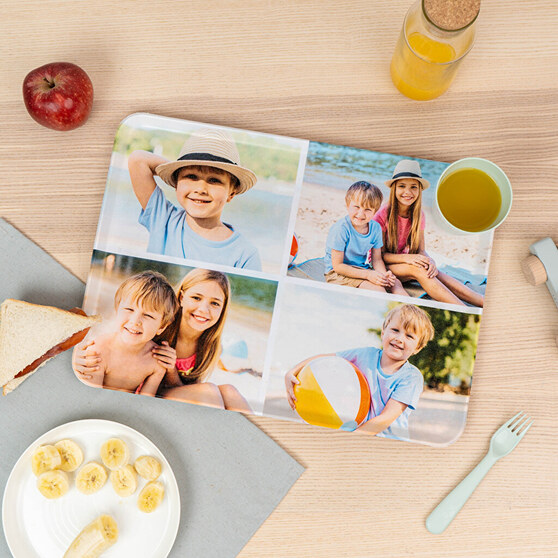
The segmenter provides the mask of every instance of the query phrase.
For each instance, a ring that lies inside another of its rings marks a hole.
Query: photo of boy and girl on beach
[[[83,309],[106,317],[74,351],[73,364],[77,378],[90,385],[239,411],[297,420],[295,388],[300,370],[317,356],[336,355],[353,363],[364,375],[371,391],[370,413],[357,430],[392,438],[436,443],[457,437],[464,425],[492,237],[472,235],[465,241],[440,232],[426,219],[432,201],[424,195],[446,164],[141,114],[135,114],[123,121],[116,138]],[[436,360],[428,346],[446,347],[440,370],[429,369]],[[462,330],[458,345],[448,344],[449,322]],[[413,424],[428,390],[428,414]],[[422,439],[435,423],[440,427],[432,440]],[[381,188],[377,176],[393,164]],[[293,234],[298,242],[298,253],[291,253]],[[425,251],[430,239],[434,250]]]
[[[236,388],[229,384],[217,385],[207,380],[215,367],[225,368],[222,352],[223,334],[231,306],[231,282],[226,274],[219,271],[197,268],[188,270],[179,266],[159,266],[174,278],[183,274],[175,289],[166,276],[156,270],[148,270],[130,275],[126,270],[150,262],[96,252],[91,274],[94,279],[94,288],[107,292],[104,305],[114,290],[113,305],[98,308],[105,319],[101,325],[92,330],[84,342],[77,346],[73,354],[73,367],[78,378],[89,385],[182,401],[250,413],[255,411]],[[129,276],[115,288],[114,277]],[[91,305],[90,292],[86,296],[86,306]],[[258,326],[266,328],[266,324],[260,320]],[[252,285],[261,292],[253,279]],[[102,298],[96,293],[92,296],[96,299]]]

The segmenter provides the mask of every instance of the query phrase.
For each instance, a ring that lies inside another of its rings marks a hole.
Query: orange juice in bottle
[[[412,99],[425,100],[436,98],[447,90],[454,77],[460,62],[472,47],[474,39],[474,24],[480,8],[480,0],[463,0],[457,3],[450,0],[420,0],[408,10],[391,63],[391,76],[394,83],[401,93]]]

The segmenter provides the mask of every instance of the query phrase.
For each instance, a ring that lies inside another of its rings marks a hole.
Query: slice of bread
[[[0,305],[0,384],[3,388],[4,395],[12,391],[22,382],[41,366],[44,362],[31,372],[18,378],[13,378],[19,373],[54,347],[65,341],[78,332],[91,327],[100,320],[97,316],[88,317],[54,307],[37,305],[13,299],[7,299]]]

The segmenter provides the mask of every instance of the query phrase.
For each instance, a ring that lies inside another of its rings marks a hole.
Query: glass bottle
[[[418,0],[407,12],[391,63],[391,75],[393,82],[400,92],[414,100],[429,100],[437,97],[446,91],[452,82],[460,63],[473,46],[475,34],[475,22],[480,9],[480,0],[462,0],[456,3],[451,0]]]

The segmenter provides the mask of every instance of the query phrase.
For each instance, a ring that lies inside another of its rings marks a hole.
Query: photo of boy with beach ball
[[[480,318],[478,314],[450,311],[437,308],[430,303],[421,305],[387,300],[379,296],[359,295],[347,298],[341,290],[319,290],[300,284],[291,284],[284,295],[284,308],[278,328],[264,410],[266,414],[340,430],[361,432],[394,439],[444,445],[458,437],[465,424]]]

